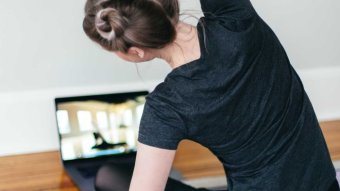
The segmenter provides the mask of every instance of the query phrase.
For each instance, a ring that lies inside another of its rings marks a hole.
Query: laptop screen
[[[65,161],[99,157],[111,155],[128,154],[136,151],[138,131],[140,121],[144,107],[145,102],[145,98],[148,92],[144,91],[142,92],[118,93],[112,94],[56,98],[55,98],[58,133],[59,131],[61,157]]]

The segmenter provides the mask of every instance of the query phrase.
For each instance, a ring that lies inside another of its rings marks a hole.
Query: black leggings
[[[101,167],[98,171],[95,180],[95,185],[96,191],[128,191],[133,172],[134,164],[118,164],[110,163],[112,164],[107,164]],[[179,181],[169,178],[167,182],[165,191],[207,191],[209,190],[203,188],[197,189],[183,183]]]

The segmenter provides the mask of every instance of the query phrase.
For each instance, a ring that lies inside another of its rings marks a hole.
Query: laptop
[[[57,125],[59,137],[61,160],[66,171],[78,187],[83,191],[91,191],[95,190],[94,185],[95,174],[102,165],[112,162],[126,164],[133,163],[135,159],[138,131],[140,121],[144,107],[147,91],[139,91],[137,92],[130,92],[107,94],[56,98],[55,101]]]

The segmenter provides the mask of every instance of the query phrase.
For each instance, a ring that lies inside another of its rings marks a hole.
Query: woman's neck
[[[158,57],[166,61],[170,66],[173,69],[190,62],[199,59],[201,55],[197,29],[191,25],[181,22],[179,22],[176,28],[176,32],[177,32],[176,38],[173,43],[170,44],[162,49],[160,49],[158,53]]]

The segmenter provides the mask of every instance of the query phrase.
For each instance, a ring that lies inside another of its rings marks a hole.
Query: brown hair
[[[128,49],[133,46],[143,48],[162,48],[173,41],[176,36],[176,32],[175,27],[179,19],[179,7],[178,0],[87,0],[85,8],[85,17],[83,23],[83,28],[88,37],[99,44],[104,48],[110,51],[118,51],[127,52]]]

